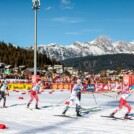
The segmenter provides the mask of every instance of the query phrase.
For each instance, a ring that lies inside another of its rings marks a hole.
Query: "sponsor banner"
[[[122,88],[122,83],[117,82],[115,83],[107,83],[109,84],[97,83],[95,85],[95,90],[96,92],[101,91],[107,91],[105,90],[110,91],[115,91],[123,89]]]
[[[111,88],[109,84],[103,84],[103,89],[106,90],[110,90],[110,88]]]
[[[115,91],[116,89],[116,83],[110,83],[110,89],[111,91]]]
[[[131,76],[129,75],[124,75],[123,78],[123,86],[129,86],[131,83]]]
[[[122,83],[120,82],[116,82],[116,88],[117,90],[121,90],[122,88]]]
[[[8,89],[11,90],[28,90],[32,88],[32,84],[8,84]]]
[[[131,85],[131,75],[124,75],[123,78],[123,90],[129,90],[129,88]]]
[[[134,75],[131,75],[131,85],[134,85]]]
[[[96,92],[101,91],[105,90],[103,88],[103,83],[95,83],[95,90]]]
[[[51,89],[56,89],[54,90],[59,89],[66,89],[70,90],[71,88],[71,84],[69,84],[61,83],[63,84],[59,83],[52,83],[51,85]]]
[[[131,74],[127,74],[123,75],[123,88],[124,86],[126,87],[130,86],[129,87],[133,85],[134,85],[134,74],[129,75]]]

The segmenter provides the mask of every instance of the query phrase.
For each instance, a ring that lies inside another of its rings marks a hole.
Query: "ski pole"
[[[75,95],[74,94],[70,96],[60,102],[53,106],[53,107],[57,106],[65,101],[71,97]]]
[[[92,92],[93,97],[95,101],[96,105],[98,105],[95,97],[94,93]]]
[[[107,96],[111,98],[116,98],[112,96],[111,95],[103,94],[102,94],[101,92],[101,95]]]
[[[75,95],[73,93],[72,95],[63,100],[55,105],[53,107],[57,106],[65,101],[71,97]]]
[[[69,98],[72,96],[70,96],[68,97],[55,105],[55,106],[59,106],[57,105],[61,104]]]
[[[127,100],[133,93],[133,92],[126,98]]]
[[[68,97],[55,105],[51,105],[52,107],[52,109],[56,107],[57,106],[58,106],[69,98],[70,98],[70,96]]]

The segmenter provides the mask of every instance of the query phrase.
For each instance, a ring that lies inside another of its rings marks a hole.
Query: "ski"
[[[112,118],[110,119],[115,119],[117,118],[113,116],[111,117],[112,116],[107,116],[101,115],[101,117]]]
[[[83,112],[89,112],[87,113],[92,112],[96,112],[101,111],[101,109],[96,107],[94,108],[81,108],[80,111]]]
[[[22,103],[24,104],[14,104],[7,107],[10,107],[18,106],[22,105],[26,105],[26,103]]]
[[[102,108],[100,107],[91,107],[89,108],[81,107],[80,110],[81,113],[88,114],[90,112],[96,112],[101,111]],[[75,107],[70,107],[73,108],[77,108]]]
[[[81,116],[71,115],[53,115],[56,116],[69,118],[79,119],[80,118],[87,118],[89,117],[84,115],[86,114],[82,114]]]
[[[127,115],[130,115],[128,116],[134,117],[134,113],[131,113]]]
[[[81,116],[76,116],[79,118],[88,118],[87,113],[82,113]]]
[[[103,115],[100,117],[112,118],[110,119],[119,120],[117,119],[122,120],[134,120],[134,119],[130,118],[132,117],[127,118],[121,117],[117,117],[111,116],[113,117],[109,116],[103,116]]]
[[[91,111],[87,110],[88,111],[80,111],[80,114],[85,115],[89,114]]]
[[[26,106],[26,109],[33,110],[43,110],[40,108],[41,109],[31,108],[27,108]]]
[[[78,119],[78,117],[77,116],[67,115],[53,115],[55,116],[68,118]]]
[[[4,107],[0,107],[0,108],[4,109],[9,107],[10,106],[6,106]]]
[[[43,106],[40,108],[49,108],[54,106],[52,105],[48,106]]]

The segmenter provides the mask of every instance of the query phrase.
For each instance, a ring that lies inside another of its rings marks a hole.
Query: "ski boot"
[[[124,119],[130,119],[132,118],[127,115],[129,114],[125,114]]]
[[[26,108],[29,108],[30,103],[28,103]]]
[[[5,106],[6,102],[7,101],[4,101],[3,106],[3,108],[7,108],[6,104]]]
[[[79,111],[77,111],[77,115],[78,117],[82,117],[82,116]]]
[[[66,115],[65,114],[69,108],[69,106],[66,106],[65,110],[62,112],[62,115]]]
[[[3,106],[3,108],[9,108],[7,106]]]
[[[80,112],[81,111],[83,110],[82,107],[77,104],[76,105],[76,113],[78,108]]]
[[[36,103],[35,109],[40,109]]]
[[[3,108],[9,108],[7,106],[3,106]]]
[[[77,106],[76,109],[76,114],[78,117],[82,117],[82,115],[80,113],[80,106]]]
[[[110,114],[109,117],[114,118],[114,114],[116,114],[114,112]]]

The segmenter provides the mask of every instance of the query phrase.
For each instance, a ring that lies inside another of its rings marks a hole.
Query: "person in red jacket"
[[[41,81],[38,81],[38,83],[36,83],[30,91],[30,98],[31,98],[27,105],[27,107],[28,109],[30,105],[34,98],[35,98],[36,102],[35,109],[40,109],[38,106],[38,101],[39,101],[38,97],[37,93],[38,95],[41,85]]]
[[[125,119],[129,119],[131,117],[128,117],[129,113],[130,113],[132,108],[131,107],[129,103],[128,103],[126,99],[128,98],[130,94],[134,92],[134,90],[130,90],[128,86],[128,89],[123,88],[123,90],[118,92],[117,98],[119,98],[119,106],[114,112],[110,114],[110,117],[114,117],[115,114],[122,109],[123,106],[127,107],[128,111],[126,113],[124,117]]]

